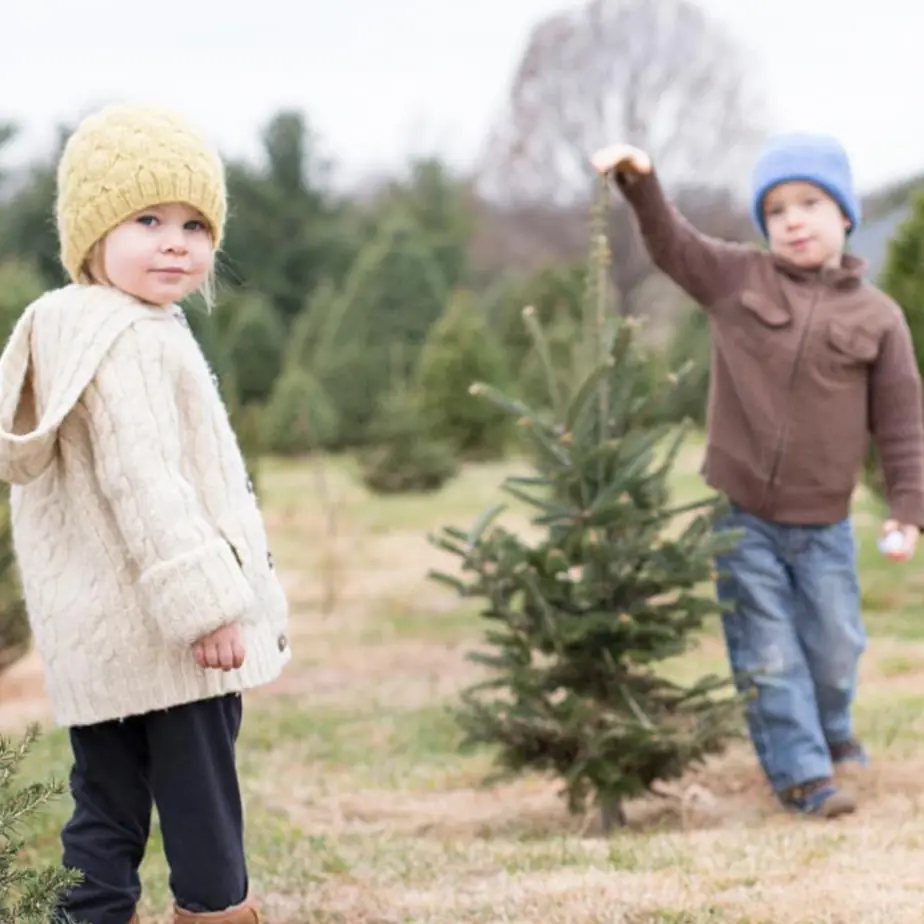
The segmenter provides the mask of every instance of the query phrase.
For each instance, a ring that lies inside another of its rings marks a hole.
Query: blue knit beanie
[[[838,140],[826,135],[797,133],[776,135],[769,140],[755,166],[752,179],[752,217],[765,238],[767,234],[763,211],[763,202],[766,195],[774,186],[787,181],[806,181],[817,185],[835,200],[851,223],[848,234],[855,230],[860,220],[860,204],[854,193],[851,166],[845,150]]]

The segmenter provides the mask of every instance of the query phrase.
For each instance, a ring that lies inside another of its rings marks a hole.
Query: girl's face
[[[197,210],[184,203],[170,203],[152,207],[137,213],[112,230],[104,239],[101,258],[104,279],[111,285],[151,305],[162,307],[178,302],[202,287],[213,267],[214,253],[212,237],[207,223]]]

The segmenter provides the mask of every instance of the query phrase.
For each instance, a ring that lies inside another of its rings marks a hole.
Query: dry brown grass
[[[312,501],[312,475],[290,464],[267,467],[266,507],[276,549],[295,607],[292,625],[298,660],[276,685],[251,696],[240,760],[250,816],[248,834],[253,878],[272,924],[315,922],[525,922],[625,922],[629,924],[789,924],[919,922],[924,916],[919,871],[924,865],[924,724],[919,679],[924,668],[924,642],[914,640],[907,614],[870,613],[874,636],[863,669],[858,721],[875,754],[874,767],[847,780],[863,799],[858,815],[836,822],[804,821],[778,811],[745,744],[655,796],[629,806],[629,828],[605,840],[594,817],[569,817],[553,782],[529,776],[488,789],[481,785],[490,755],[457,753],[458,734],[445,708],[479,673],[464,657],[478,642],[478,618],[438,585],[425,579],[427,568],[452,565],[425,540],[427,531],[447,522],[466,524],[494,495],[502,467],[471,468],[441,495],[404,502],[368,498],[339,464],[329,474],[343,511],[335,549],[313,543],[322,513]],[[0,726],[11,727],[45,709],[35,662],[29,659],[0,680]],[[150,889],[144,922],[166,922],[166,869],[153,848],[145,870]],[[870,582],[911,608],[917,598],[913,574],[872,572]],[[679,669],[692,673],[725,668],[719,638],[709,637]],[[321,613],[320,567],[336,569],[341,583],[334,612]],[[65,741],[50,734],[39,759],[43,767],[67,768]],[[63,808],[39,834],[39,853],[52,858]],[[695,486],[696,453],[683,458],[677,483]],[[864,570],[882,569],[878,558],[866,557]],[[511,523],[523,523],[523,511],[514,510]]]

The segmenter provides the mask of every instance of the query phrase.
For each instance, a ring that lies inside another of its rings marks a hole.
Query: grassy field
[[[445,708],[476,675],[464,654],[478,642],[480,626],[474,612],[425,576],[429,567],[451,567],[452,562],[428,544],[426,534],[444,524],[467,525],[496,494],[508,465],[473,466],[439,495],[410,500],[369,498],[345,464],[265,463],[262,471],[264,504],[277,562],[291,594],[296,661],[276,687],[250,696],[239,754],[249,814],[248,840],[254,888],[264,903],[269,924],[520,922],[662,924],[857,924],[920,922],[924,903],[924,687],[924,616],[921,609],[924,574],[918,565],[890,567],[875,549],[876,518],[867,497],[857,497],[856,519],[861,545],[870,649],[864,661],[858,721],[875,763],[852,781],[864,801],[858,815],[836,822],[805,821],[778,811],[745,744],[673,787],[671,798],[639,801],[629,807],[630,829],[602,839],[595,817],[569,818],[552,781],[530,777],[490,790],[481,785],[491,754],[458,755],[458,732]],[[48,713],[33,657],[0,680],[0,724],[7,731]],[[166,871],[156,834],[145,864],[144,924],[169,921]],[[66,740],[51,730],[38,744],[27,775],[64,777],[68,767]],[[61,799],[42,819],[31,850],[43,860],[57,859],[58,830],[70,807]],[[722,644],[714,628],[685,667],[692,672],[725,668]],[[703,490],[697,475],[700,447],[692,445],[677,470],[677,492],[687,497]],[[336,506],[333,522],[320,499],[326,495]]]

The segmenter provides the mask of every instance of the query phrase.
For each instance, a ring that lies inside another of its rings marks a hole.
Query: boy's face
[[[774,253],[805,269],[840,266],[849,222],[834,199],[814,184],[803,181],[789,181],[780,184],[769,191],[764,200],[764,213],[770,249]]]

